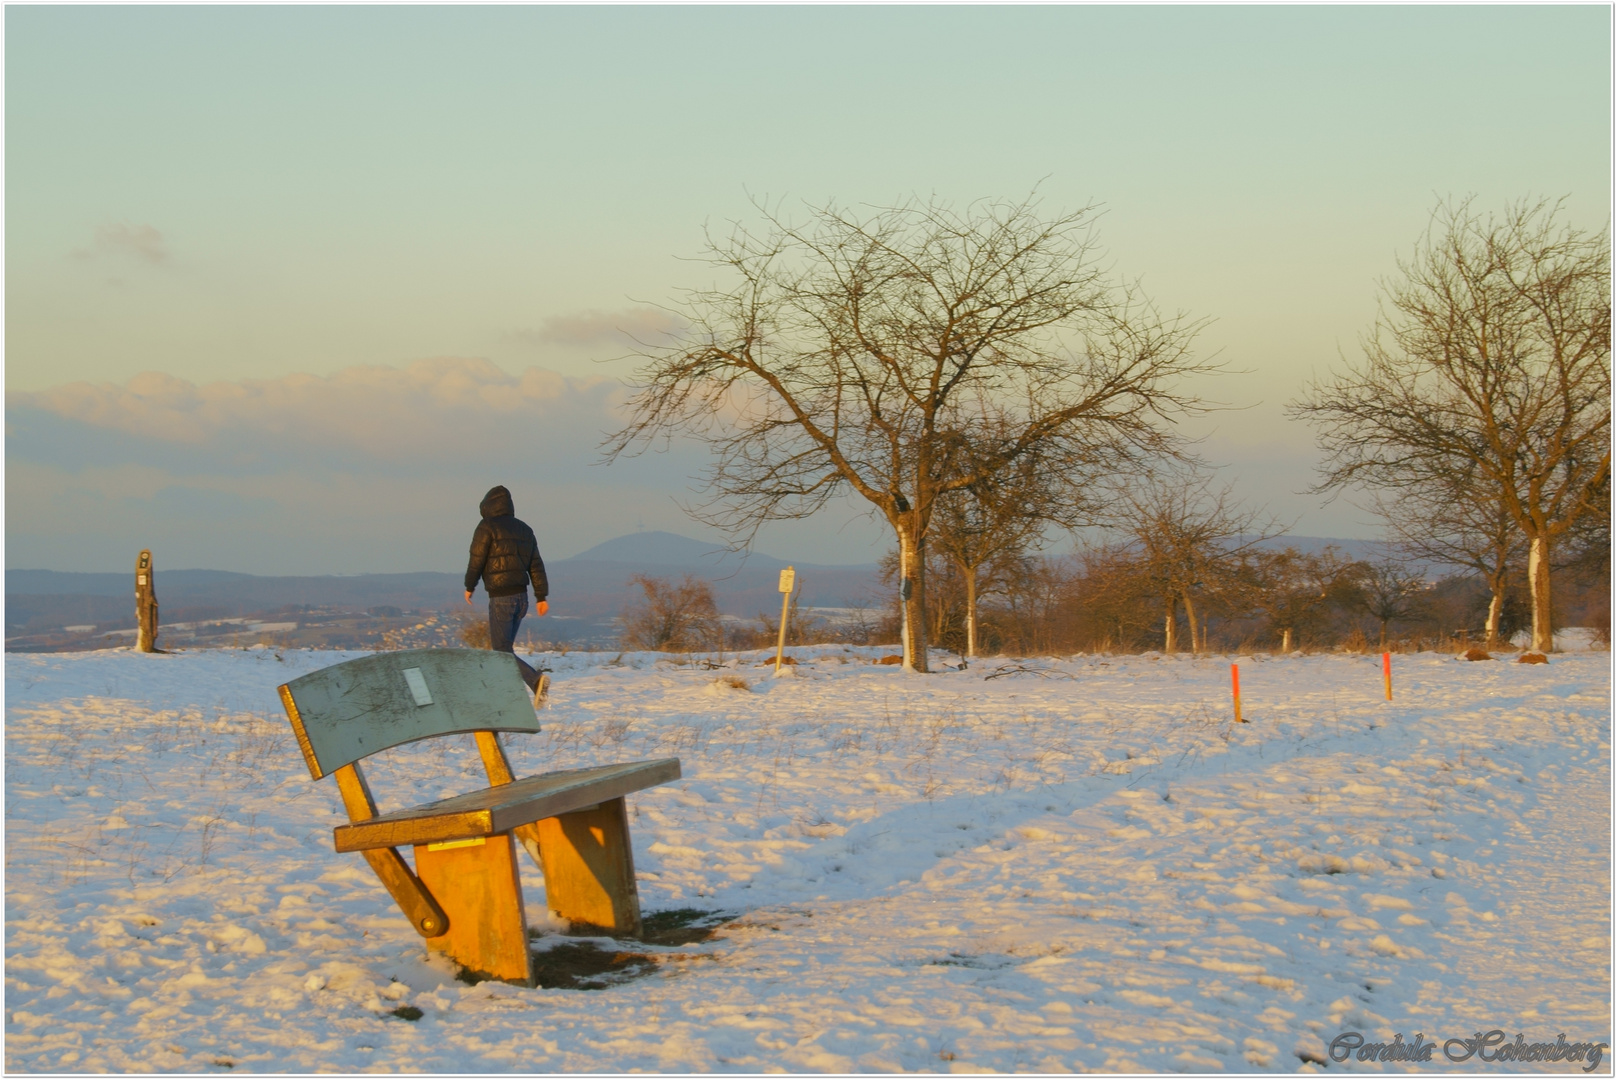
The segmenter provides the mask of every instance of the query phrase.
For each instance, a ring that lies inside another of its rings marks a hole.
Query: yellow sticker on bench
[[[485,845],[487,838],[482,837],[448,841],[431,843],[426,846],[428,851],[436,851]]]

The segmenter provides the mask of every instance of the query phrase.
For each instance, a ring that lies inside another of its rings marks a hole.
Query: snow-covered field
[[[310,782],[273,691],[276,684],[354,654],[254,650],[148,656],[125,652],[6,656],[6,1068],[10,1071],[1252,1071],[1309,1070],[1340,1031],[1437,1043],[1432,1065],[1331,1063],[1327,1069],[1583,1070],[1589,1062],[1448,1065],[1443,1041],[1497,1028],[1532,1041],[1611,1042],[1610,653],[1571,651],[1543,666],[1464,662],[1435,653],[1395,657],[1396,701],[1383,701],[1379,656],[1087,657],[983,663],[922,678],[869,663],[874,651],[819,647],[780,680],[748,658],[716,671],[643,654],[547,657],[557,679],[542,735],[506,738],[521,772],[677,754],[686,778],[630,798],[644,909],[699,909],[730,917],[711,939],[684,945],[620,945],[657,961],[645,976],[593,991],[462,983],[424,948],[358,855],[334,854],[329,830],[344,819],[333,781]],[[384,809],[464,791],[483,782],[468,736],[463,747],[395,750],[370,776]],[[544,914],[541,875],[525,862],[530,924],[548,930],[537,949],[568,944]],[[1230,723],[1229,660],[1240,660],[1246,726]]]

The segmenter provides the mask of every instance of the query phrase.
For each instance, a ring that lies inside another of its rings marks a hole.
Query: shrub
[[[644,593],[644,599],[631,605],[624,611],[622,645],[627,649],[686,652],[708,649],[722,643],[722,632],[711,584],[687,572],[677,584],[665,579],[636,574],[630,581]]]
[[[477,649],[489,649],[491,643],[490,632],[486,618],[479,618],[475,616],[465,616],[462,620],[460,635],[461,639],[467,647]]]

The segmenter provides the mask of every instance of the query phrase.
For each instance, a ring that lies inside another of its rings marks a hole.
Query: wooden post
[[[136,570],[136,596],[137,636],[136,647],[138,651],[149,653],[158,651],[156,645],[159,629],[158,603],[155,593],[151,551],[142,549],[137,559]]]
[[[1391,701],[1393,697],[1392,688],[1392,679],[1390,659],[1390,652],[1383,652],[1383,668],[1385,695],[1386,700]]]
[[[1248,722],[1242,717],[1238,664],[1231,663],[1232,689],[1234,708],[1234,718],[1236,723],[1244,723]]]
[[[775,671],[778,676],[782,665],[784,646],[786,638],[790,595],[794,587],[795,575],[794,567],[789,566],[780,572],[779,583],[779,590],[782,594],[782,612],[779,630]]]

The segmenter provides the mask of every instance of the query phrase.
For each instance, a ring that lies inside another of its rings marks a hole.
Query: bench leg
[[[642,928],[625,804],[621,797],[591,807],[537,822],[548,909],[573,924],[575,930],[596,929],[618,937],[638,937]]]
[[[438,902],[448,920],[448,931],[426,941],[429,948],[444,954],[475,974],[488,978],[531,986],[533,981],[525,916],[512,835],[502,834],[482,840],[416,845],[414,851],[417,875]]]

